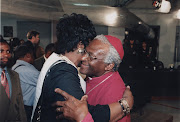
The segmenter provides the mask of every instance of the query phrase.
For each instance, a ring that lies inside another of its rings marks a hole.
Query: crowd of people
[[[121,66],[124,68],[131,69],[163,69],[164,67],[163,63],[162,62],[157,60],[154,51],[153,46],[149,44],[150,42],[147,38],[147,40],[140,41],[133,39],[133,37],[125,39],[124,40],[124,45],[123,43],[124,53],[125,51],[123,62]]]
[[[85,15],[73,13],[75,14],[63,16],[59,21],[56,28],[57,39],[57,43],[51,43],[46,46],[45,50],[39,45],[40,41],[40,33],[36,31],[32,30],[27,33],[27,41],[21,41],[17,38],[12,38],[9,44],[1,35],[0,44],[0,65],[1,81],[0,88],[1,86],[0,99],[0,112],[1,114],[0,121],[41,122],[72,121],[71,120],[88,122],[93,121],[111,121],[130,122],[130,111],[132,108],[134,100],[129,87],[126,87],[121,77],[118,72],[118,69],[124,57],[124,50],[120,39],[109,35],[97,35],[93,24]],[[78,67],[80,67],[79,72],[87,76],[84,80],[78,72]]]

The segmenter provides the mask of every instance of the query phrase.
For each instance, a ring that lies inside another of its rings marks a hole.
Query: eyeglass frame
[[[94,57],[85,50],[87,49],[84,49],[84,56],[85,54],[87,59],[88,57],[88,61],[99,60],[105,60],[103,59],[99,59],[96,57]]]

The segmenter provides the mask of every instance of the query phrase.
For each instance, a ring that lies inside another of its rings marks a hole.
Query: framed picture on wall
[[[176,34],[175,47],[174,59],[175,63],[180,62],[180,26],[176,26]]]
[[[11,26],[4,26],[3,29],[4,33],[4,37],[13,37],[13,27]]]

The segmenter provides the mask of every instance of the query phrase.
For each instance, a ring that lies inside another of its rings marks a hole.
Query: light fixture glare
[[[177,13],[177,17],[176,15],[177,19],[180,19],[180,8]]]

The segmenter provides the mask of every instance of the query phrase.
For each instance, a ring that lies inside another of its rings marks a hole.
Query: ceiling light
[[[78,4],[74,4],[72,5],[79,6],[92,6],[88,4],[80,4],[76,3]]]
[[[138,24],[142,24],[141,20],[140,22],[139,20]]]
[[[125,35],[128,35],[130,33],[127,31],[125,31]]]
[[[178,10],[177,15],[176,14],[177,19],[180,19],[180,10]]]
[[[106,23],[110,24],[108,25],[113,25],[117,22],[117,18],[118,16],[117,12],[112,12],[114,13],[107,14],[105,17]]]
[[[162,0],[161,5],[161,7],[156,11],[164,13],[169,13],[171,8],[171,3],[169,1],[163,0]]]

